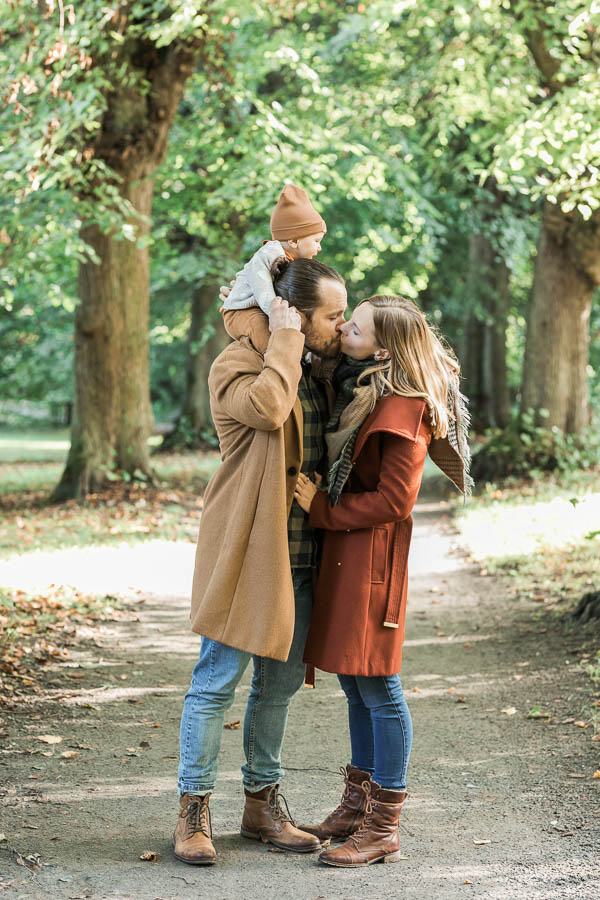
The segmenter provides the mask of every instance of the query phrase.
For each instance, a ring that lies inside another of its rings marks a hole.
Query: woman
[[[418,495],[427,450],[463,492],[469,488],[466,410],[458,388],[459,365],[412,302],[398,297],[376,296],[362,302],[342,329],[342,350],[348,360],[337,370],[338,399],[327,437],[330,466],[326,493],[300,474],[294,498],[309,515],[310,525],[325,530],[322,561],[312,619],[304,657],[306,663],[337,674],[348,701],[352,761],[343,771],[347,785],[340,805],[320,826],[304,828],[322,838],[347,839],[341,846],[324,851],[318,859],[329,865],[355,867],[379,861],[394,862],[399,859],[398,819],[406,796],[406,775],[412,739],[412,721],[399,678],[404,634],[408,556],[412,526],[410,513]]]

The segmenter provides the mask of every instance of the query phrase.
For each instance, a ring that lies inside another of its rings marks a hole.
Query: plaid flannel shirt
[[[325,428],[329,415],[325,385],[311,374],[311,365],[302,359],[303,375],[299,382],[298,393],[303,413],[303,459],[301,471],[314,480],[314,472],[321,470],[326,453]],[[314,567],[317,563],[318,547],[314,530],[308,525],[308,516],[294,500],[288,520],[288,537],[291,567],[296,568]]]

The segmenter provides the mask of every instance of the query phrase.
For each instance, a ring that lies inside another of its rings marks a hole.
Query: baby
[[[224,302],[224,312],[246,309],[258,306],[268,316],[275,294],[273,283],[274,266],[279,260],[310,259],[320,252],[320,243],[326,232],[325,222],[311,204],[305,191],[292,184],[287,184],[283,189],[270,220],[272,240],[266,241],[237,275],[233,288]]]

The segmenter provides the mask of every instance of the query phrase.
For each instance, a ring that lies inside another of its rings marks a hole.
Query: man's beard
[[[310,326],[305,331],[305,348],[313,353],[317,356],[323,359],[329,359],[334,358],[339,355],[341,351],[340,336],[338,335],[329,339],[324,339],[314,332]]]

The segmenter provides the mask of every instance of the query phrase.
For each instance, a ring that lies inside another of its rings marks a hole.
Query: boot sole
[[[240,831],[241,836],[245,838],[257,841],[261,841],[266,844],[271,844],[285,851],[299,853],[309,853],[316,852],[322,849],[321,845],[314,847],[300,848],[287,845],[278,842],[270,838],[266,838],[259,832],[257,833],[251,832],[241,828]]]
[[[216,863],[216,859],[198,860],[193,860],[179,855],[174,852],[174,857],[178,860],[184,863],[191,865],[195,865],[200,866],[205,865],[213,865]]]
[[[329,860],[319,858],[319,862],[323,864],[336,867],[351,868],[363,867],[377,863],[382,863],[387,864],[400,862],[402,858],[400,851],[398,851],[393,853],[367,861],[354,863],[340,862]]]

